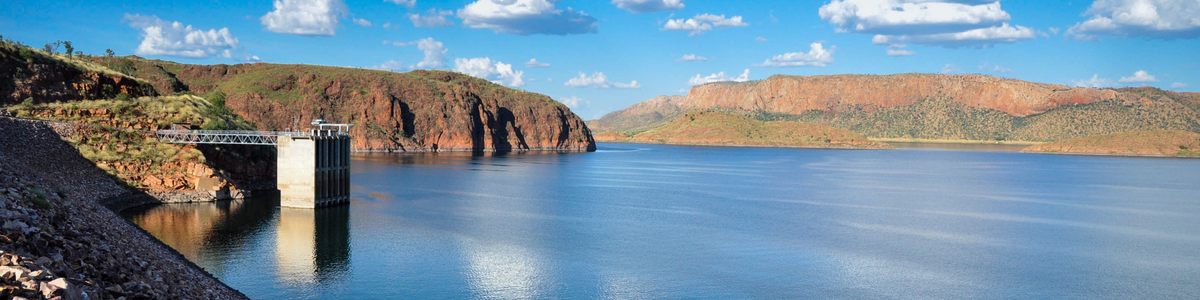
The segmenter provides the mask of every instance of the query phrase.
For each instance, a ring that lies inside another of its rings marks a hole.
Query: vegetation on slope
[[[684,114],[661,126],[627,137],[628,141],[676,144],[767,146],[830,148],[887,148],[886,144],[874,142],[859,134],[843,129],[835,128],[824,125],[793,121],[763,121],[748,115],[735,113],[714,111],[703,111]]]
[[[85,55],[70,52],[58,53],[48,44],[45,50],[34,49],[16,42],[0,38],[0,70],[5,71],[0,74],[0,104],[12,104],[29,101],[38,103],[87,99],[98,99],[155,95],[155,89],[142,80],[108,68],[94,62]]]
[[[207,168],[206,156],[201,150],[191,145],[170,144],[159,141],[154,134],[154,130],[171,127],[180,124],[186,128],[201,127],[212,129],[253,129],[252,125],[225,109],[201,97],[189,95],[146,97],[126,100],[109,99],[37,104],[21,104],[8,107],[9,111],[18,117],[60,122],[69,129],[60,130],[65,140],[78,149],[85,158],[95,162],[97,166],[133,186],[155,189],[183,189],[195,187],[195,183],[187,179],[186,175],[201,175],[197,169]]]
[[[1036,152],[1084,154],[1147,156],[1165,156],[1200,157],[1200,133],[1183,131],[1159,130],[1147,131],[1125,132],[1119,133],[1075,138],[1027,147],[1024,151]]]
[[[508,88],[482,79],[447,71],[416,71],[404,73],[324,66],[263,64],[198,66],[132,57],[95,58],[95,61],[148,79],[164,93],[201,93],[220,92],[228,95],[228,107],[264,129],[298,128],[315,118],[355,124],[352,130],[356,149],[388,151],[469,150],[475,151],[552,150],[594,150],[594,143],[585,124],[564,105],[546,96]]]

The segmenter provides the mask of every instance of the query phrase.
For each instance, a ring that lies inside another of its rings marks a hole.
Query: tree
[[[110,58],[115,56],[115,52],[111,49],[106,49],[105,52],[105,56]]]
[[[55,47],[50,43],[48,43],[44,45],[43,50],[49,54],[53,54],[55,50]]]
[[[61,42],[65,50],[65,54],[69,57],[73,56],[74,52],[73,44],[69,41],[60,41]]]

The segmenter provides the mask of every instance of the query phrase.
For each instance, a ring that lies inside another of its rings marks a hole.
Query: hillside
[[[1200,133],[1181,131],[1155,130],[1151,131],[1127,132],[1113,134],[1075,138],[1027,147],[1022,151],[1031,152],[1061,153],[1070,154],[1124,155],[1133,156],[1163,156],[1200,157]]]
[[[741,83],[713,83],[694,87],[687,96],[668,102],[653,100],[612,113],[590,123],[606,131],[633,133],[657,126],[665,121],[644,117],[653,114],[671,115],[680,111],[723,110],[753,113],[763,120],[792,120],[819,123],[850,130],[875,138],[1045,142],[1068,138],[1132,131],[1160,129],[1200,131],[1200,97],[1190,93],[1176,93],[1149,88],[1102,89],[1078,88],[977,75],[897,74],[891,75],[773,76],[765,80]],[[609,136],[601,131],[597,136]]]
[[[190,93],[205,94],[218,91],[227,95],[227,106],[262,130],[300,128],[315,118],[355,124],[352,130],[354,149],[374,151],[508,151],[534,150],[593,151],[595,146],[586,124],[564,105],[546,96],[507,88],[481,79],[446,71],[415,71],[403,73],[347,68],[304,65],[249,64],[200,66],[131,57],[94,57],[91,61],[147,80],[164,94]]]
[[[763,121],[747,115],[727,112],[703,111],[684,114],[658,127],[629,136],[617,137],[622,140],[636,142],[701,145],[773,146],[817,148],[888,148],[886,144],[874,142],[861,135],[850,131],[817,124],[793,121]]]
[[[152,129],[171,127],[176,124],[211,129],[252,129],[251,125],[223,107],[198,96],[182,95],[178,96],[144,97],[126,100],[91,100],[37,104],[20,104],[7,107],[9,112],[20,118],[54,121],[56,131],[84,157],[94,162],[96,166],[129,185],[156,196],[159,200],[171,202],[195,201],[216,198],[239,198],[254,189],[274,189],[274,151],[267,147],[228,145],[180,145],[161,142],[153,135]]]
[[[123,97],[133,97],[155,95],[155,90],[148,83],[97,64],[59,54],[52,54],[30,48],[10,41],[0,41],[0,80],[0,105],[14,104],[23,102],[40,103],[72,100],[113,98],[123,94]]]

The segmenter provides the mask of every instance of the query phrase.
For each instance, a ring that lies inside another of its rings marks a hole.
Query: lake
[[[253,298],[718,298],[1200,298],[1200,160],[1027,154],[983,149],[838,150],[700,147],[603,143],[595,153],[472,156],[460,154],[362,155],[353,159],[351,205],[317,210],[279,208],[275,199],[156,206],[125,212],[128,218],[228,284]]]

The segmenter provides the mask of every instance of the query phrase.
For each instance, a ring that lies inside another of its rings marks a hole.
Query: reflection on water
[[[351,205],[332,210],[279,210],[270,200],[162,206],[131,214],[134,221],[251,298],[400,298],[436,299],[589,298],[1023,298],[1198,298],[1200,290],[1200,184],[1200,160],[1062,156],[1004,152],[913,149],[848,151],[804,149],[730,148],[622,144],[593,153],[473,156],[464,154],[372,155],[354,157]]]
[[[205,203],[169,204],[139,208],[123,212],[131,221],[193,261],[219,276],[229,269],[238,269],[233,263],[241,259],[263,239],[272,235],[268,230],[274,229],[274,263],[280,279],[290,285],[312,285],[335,279],[347,272],[350,258],[350,239],[349,206],[324,208],[319,210],[278,207],[278,198],[256,198]]]
[[[303,284],[314,284],[321,280],[337,279],[332,277],[345,273],[349,259],[349,210],[347,206],[337,206],[319,209],[308,209],[283,207],[279,208],[279,219],[277,227],[275,256],[278,275],[285,280]]]

